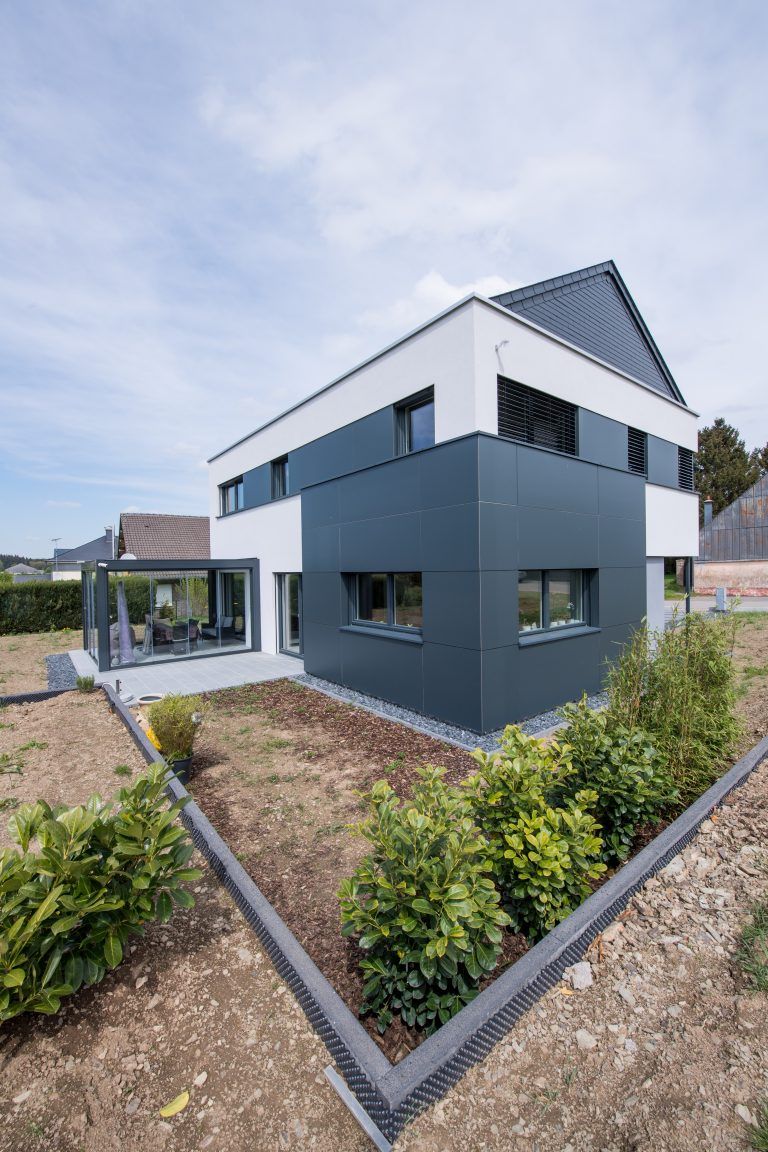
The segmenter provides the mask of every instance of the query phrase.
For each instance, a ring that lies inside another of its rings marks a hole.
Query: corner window
[[[524,570],[519,572],[518,580],[519,630],[521,635],[555,630],[589,624],[587,597],[585,593],[586,573],[582,570]]]
[[[288,457],[284,456],[271,462],[271,499],[274,500],[284,497],[288,494]]]
[[[243,477],[241,476],[219,486],[220,502],[220,515],[224,516],[240,510],[244,507],[244,498]]]
[[[357,623],[409,630],[421,630],[423,624],[422,581],[421,573],[360,573],[353,577],[353,620]]]
[[[628,426],[627,457],[628,470],[633,473],[641,475],[647,475],[647,433]]]
[[[498,425],[499,436],[525,442],[537,446],[573,455],[577,453],[576,421],[578,408],[568,402],[499,376],[497,382]]]
[[[397,455],[406,455],[435,445],[435,426],[434,389],[431,388],[403,402],[396,407],[397,432]]]

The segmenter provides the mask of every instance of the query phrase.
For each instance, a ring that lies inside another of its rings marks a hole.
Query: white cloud
[[[494,274],[460,285],[452,284],[439,272],[432,269],[418,280],[408,294],[380,308],[366,310],[357,317],[358,324],[365,330],[404,333],[429,319],[472,293],[487,296],[497,295],[515,286],[502,276]]]

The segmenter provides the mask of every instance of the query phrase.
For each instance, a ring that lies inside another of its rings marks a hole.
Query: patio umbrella
[[[135,662],[131,637],[129,616],[124,581],[120,580],[117,586],[117,607],[119,642],[119,661],[121,665]]]

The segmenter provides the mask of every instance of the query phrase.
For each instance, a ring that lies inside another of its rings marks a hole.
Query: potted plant
[[[202,721],[203,704],[200,698],[195,696],[167,695],[151,705],[148,711],[148,718],[154,741],[181,783],[186,784],[189,778],[195,740]]]

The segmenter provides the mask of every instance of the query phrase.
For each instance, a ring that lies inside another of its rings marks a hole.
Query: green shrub
[[[381,1032],[397,1013],[408,1026],[417,1026],[429,1034],[453,1016],[476,995],[480,980],[496,966],[504,927],[510,920],[499,906],[499,894],[487,874],[486,844],[472,819],[469,797],[442,782],[443,768],[423,768],[411,801],[402,802],[386,781],[379,781],[366,797],[371,815],[355,829],[372,844],[374,851],[361,862],[351,878],[344,880],[339,891],[343,935],[359,937],[359,945],[367,955],[360,965],[365,979],[362,1013],[374,1012]]]
[[[658,633],[639,628],[608,673],[609,710],[613,719],[632,732],[639,728],[645,730],[668,765],[670,775],[685,804],[702,794],[720,775],[724,760],[733,752],[741,728],[733,712],[735,677],[731,658],[736,622],[734,614],[716,619],[692,612],[676,627]]]
[[[574,774],[569,749],[555,741],[548,742],[524,735],[518,728],[507,726],[499,749],[491,754],[476,750],[473,755],[481,769],[467,782],[474,818],[486,837],[493,874],[515,929],[537,939],[570,913],[591,892],[590,882],[607,869],[600,859],[603,842],[591,811],[598,799],[593,791],[568,789]]]
[[[83,676],[77,676],[76,681],[77,690],[82,693],[90,693],[94,691],[95,685],[95,679],[93,675],[87,675]]]
[[[169,764],[180,759],[186,759],[192,755],[195,740],[201,721],[203,709],[203,702],[199,697],[193,696],[166,695],[160,700],[152,704],[148,711],[149,723],[164,757]]]
[[[84,806],[50,808],[44,801],[22,805],[8,823],[12,836],[21,848],[0,850],[0,1022],[26,1011],[56,1013],[63,997],[101,980],[107,971],[119,964],[129,936],[142,933],[145,922],[170,918],[174,902],[183,907],[193,906],[193,896],[180,885],[199,877],[200,871],[187,866],[194,849],[183,827],[175,821],[182,802],[167,806],[163,795],[168,768],[154,766],[118,795],[118,803],[107,803],[92,795]],[[39,845],[38,853],[29,848],[35,837]]]
[[[80,581],[33,581],[0,588],[0,634],[23,633],[82,628],[82,593]]]
[[[744,973],[749,977],[754,989],[761,992],[768,992],[768,901],[760,901],[753,906],[751,920],[740,932],[740,945],[737,954],[737,959]]]
[[[654,747],[648,734],[639,728],[631,732],[608,713],[590,710],[585,695],[579,704],[569,704],[561,711],[567,726],[558,733],[567,748],[574,772],[567,780],[563,795],[574,795],[578,790],[590,789],[598,796],[591,811],[601,826],[604,842],[602,859],[610,864],[625,860],[630,850],[639,825],[658,821],[660,813],[675,803],[677,795],[664,760]]]

